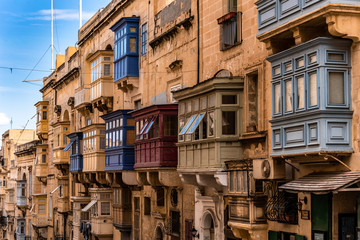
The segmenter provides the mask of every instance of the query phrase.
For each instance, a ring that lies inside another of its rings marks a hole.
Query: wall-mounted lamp
[[[306,206],[307,202],[307,198],[306,195],[303,199],[299,199],[297,203],[298,212],[299,211],[301,211],[302,210],[303,202]]]
[[[193,227],[191,230],[191,233],[194,238],[199,238],[199,234],[197,230]]]

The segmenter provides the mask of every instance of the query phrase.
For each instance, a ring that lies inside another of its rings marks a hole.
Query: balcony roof
[[[129,112],[133,117],[141,117],[145,115],[148,115],[162,112],[163,111],[177,111],[178,107],[178,105],[176,104],[160,104],[156,105],[152,105],[139,109]]]
[[[352,185],[360,182],[360,171],[352,171],[350,172],[324,172],[312,173],[293,181],[291,181],[279,187],[278,189],[293,192],[309,192],[323,194],[331,192],[336,192],[341,191],[348,187]],[[355,190],[360,191],[357,187]]]

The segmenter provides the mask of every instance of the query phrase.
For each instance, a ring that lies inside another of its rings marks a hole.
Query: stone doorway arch
[[[158,240],[164,240],[164,234],[161,227],[159,226],[157,226],[155,232],[155,238],[153,239]]]
[[[214,219],[212,215],[209,211],[208,211],[204,213],[203,218],[202,224],[203,236],[202,240],[215,240],[215,228]]]

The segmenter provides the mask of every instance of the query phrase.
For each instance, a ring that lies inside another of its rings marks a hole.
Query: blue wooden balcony
[[[106,136],[105,153],[105,171],[133,170],[135,159],[134,151],[135,131],[135,123],[133,117],[128,113],[132,110],[118,110],[101,116],[105,121],[105,132]]]
[[[260,0],[255,3],[257,5],[258,15],[258,35],[261,35],[276,28],[281,26],[294,20],[305,16],[310,13],[331,4],[339,4],[354,5],[359,4],[359,0]]]
[[[272,67],[272,121],[272,156],[315,154],[332,152],[338,154],[352,154],[352,117],[353,113],[351,103],[351,64],[350,49],[352,42],[348,40],[325,38],[317,38],[274,55],[268,58]]]
[[[66,150],[70,150],[70,170],[71,172],[75,172],[82,171],[83,167],[83,159],[82,150],[81,141],[83,137],[83,133],[81,132],[75,132],[68,135],[67,135],[69,139],[70,137],[70,141],[69,145],[66,148]]]

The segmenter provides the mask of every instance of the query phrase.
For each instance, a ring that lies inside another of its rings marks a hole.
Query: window
[[[329,90],[328,95],[329,99],[328,101],[330,105],[342,105],[346,104],[345,99],[345,76],[344,72],[329,71],[328,74],[328,84]]]
[[[101,57],[99,57],[91,63],[91,82],[95,81],[96,80],[101,77]]]
[[[300,76],[296,77],[296,86],[297,90],[296,97],[296,110],[303,109],[305,108],[305,82],[303,74],[302,76]]]
[[[38,205],[37,203],[38,207],[38,214],[45,214],[46,212],[46,199],[38,199]]]
[[[104,64],[104,76],[110,76],[111,74],[111,65],[109,64]]]
[[[281,113],[281,84],[279,83],[275,83],[273,89],[274,89],[273,91],[274,101],[273,99],[274,103],[274,114],[278,114]]]
[[[241,24],[242,14],[241,12],[237,12],[237,0],[228,0],[227,3],[227,13],[223,16],[217,19],[219,24],[221,25],[220,32],[221,30],[221,50],[225,50],[239,43],[241,43],[242,39],[242,35],[241,33],[242,29]]]
[[[47,111],[43,111],[42,121],[43,120],[47,120]]]
[[[111,203],[109,202],[101,202],[101,215],[110,215],[110,207]]]
[[[164,188],[160,187],[156,189],[156,193],[157,199],[156,197],[157,202],[157,206],[164,206],[165,202],[165,197]]]
[[[171,230],[172,234],[179,235],[180,233],[180,212],[176,211],[170,211],[171,223]]]
[[[248,111],[247,128],[248,133],[249,132],[253,132],[257,130],[258,120],[258,76],[257,72],[247,75],[248,88],[247,86]]]
[[[123,18],[118,21],[111,29],[115,32],[114,53],[114,81],[117,81],[123,78],[128,76],[135,77],[139,77],[138,62],[138,38],[139,18],[135,17],[129,18]]]
[[[288,112],[292,112],[293,106],[293,93],[292,82],[291,80],[287,80],[286,82],[285,80],[285,111]]]
[[[317,87],[318,81],[318,75],[316,71],[309,73],[309,92],[310,92],[309,99],[309,107],[313,107],[318,105],[318,91]]]
[[[177,115],[165,115],[164,118],[164,135],[167,136],[176,136],[177,134]]]
[[[42,163],[46,163],[46,155],[44,153],[42,156]]]
[[[141,51],[142,55],[145,55],[147,52],[147,23],[144,23],[141,28]]]
[[[144,215],[150,215],[151,211],[151,199],[148,197],[144,197]]]
[[[236,134],[236,112],[234,111],[222,111],[222,134],[225,135],[232,135]]]
[[[249,181],[251,180],[255,181],[252,179],[250,179],[249,174],[249,172],[244,170],[238,170],[236,171],[230,171],[228,176],[229,178],[229,192],[234,193],[249,195],[249,186],[250,185]],[[262,184],[259,180],[259,183],[261,184],[261,188],[262,186]],[[262,192],[262,189],[260,190],[259,188],[260,192]],[[255,188],[257,187],[255,186],[254,186]],[[257,190],[255,189],[254,189],[255,191]]]

